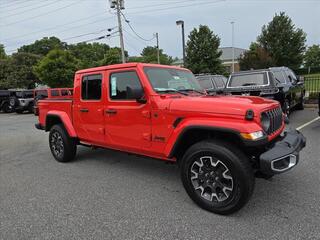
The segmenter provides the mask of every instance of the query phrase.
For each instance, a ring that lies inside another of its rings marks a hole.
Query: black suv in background
[[[31,113],[33,112],[34,100],[34,94],[33,90],[20,90],[18,91],[14,91],[11,97],[10,98],[10,107],[15,111],[18,113],[22,113],[25,111],[27,111]]]
[[[6,113],[9,113],[13,111],[13,110],[10,105],[10,97],[12,96],[13,92],[9,90],[0,90],[0,111],[2,111]]]
[[[196,75],[196,77],[201,87],[205,89],[206,91],[211,92],[217,92],[218,90],[222,90],[224,89],[228,79],[225,76],[221,75],[202,74],[198,75]]]
[[[296,76],[292,70],[286,67],[274,67],[274,68],[255,70],[237,72],[231,74],[228,80],[225,91],[226,93],[230,93],[234,95],[242,95],[259,96],[276,100],[280,102],[282,109],[284,113],[289,114],[293,108],[300,109],[304,109],[304,102],[305,90],[303,82]]]

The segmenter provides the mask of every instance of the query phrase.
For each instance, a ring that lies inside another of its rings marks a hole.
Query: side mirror
[[[145,96],[143,88],[139,87],[141,88],[132,88],[128,86],[126,87],[127,93],[128,100],[129,99],[137,99],[135,100],[139,103],[143,103],[143,104],[147,102],[146,98],[145,100],[144,98],[144,94]]]

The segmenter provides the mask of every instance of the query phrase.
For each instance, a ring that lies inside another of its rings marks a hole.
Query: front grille
[[[270,120],[270,127],[267,132],[268,136],[269,135],[275,132],[281,128],[283,120],[283,115],[282,111],[280,107],[279,107],[271,110],[269,110],[265,112],[269,118]]]

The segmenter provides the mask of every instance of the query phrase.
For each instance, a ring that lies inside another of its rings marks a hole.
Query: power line
[[[153,38],[149,39],[146,39],[142,37],[140,37],[142,36],[138,34],[134,29],[130,23],[130,22],[122,12],[121,13],[123,17],[124,17],[125,21],[128,25],[134,34],[141,39],[145,41],[151,41],[156,38],[155,37],[154,35]]]
[[[214,4],[220,2],[227,1],[225,0],[216,0],[218,1],[208,2],[201,2],[203,3],[199,4],[198,0],[197,3],[187,5],[183,5],[170,7],[156,9],[152,10],[152,9],[147,11],[147,13],[154,12],[156,12],[166,10],[170,10],[178,8],[182,8],[189,7],[197,5],[202,7],[203,5],[207,5]],[[126,13],[133,14],[146,13],[146,11],[138,11],[134,12],[128,12]],[[204,0],[199,0],[202,1]]]
[[[46,4],[31,8],[23,11],[8,15],[4,16],[2,16],[0,17],[7,18],[13,16],[18,15],[22,13],[28,12],[36,9],[38,10],[40,8],[49,6],[54,4],[58,2],[60,2],[63,0],[57,0],[55,1],[50,3],[46,3]]]
[[[0,9],[0,10],[5,12],[18,10],[21,9],[25,8],[30,7],[29,3],[26,2],[34,1],[32,0],[26,0],[24,1],[18,1],[21,3],[28,3],[26,4],[28,5],[19,6],[15,8],[10,9],[6,9],[4,8]],[[4,6],[6,7],[10,7],[15,5],[15,3],[9,6]],[[46,1],[50,1],[48,0],[43,0]]]
[[[77,22],[82,21],[95,17],[105,15],[105,14],[106,13],[97,15],[97,13],[88,17],[82,18],[69,22],[62,24],[57,25],[52,27],[47,28],[37,31],[31,32],[26,34],[18,35],[8,38],[1,40],[2,41],[7,41],[13,39],[20,38],[26,36],[33,35],[37,33],[42,33],[47,31],[53,29],[66,26],[74,23],[79,23]],[[88,25],[90,24],[92,23],[88,23]],[[94,23],[96,22],[95,20]]]
[[[83,2],[83,0],[81,1],[73,2],[73,3],[66,5],[62,7],[60,7],[56,9],[40,14],[32,17],[21,19],[15,22],[8,23],[6,24],[0,25],[2,27],[7,27],[15,24],[18,23],[26,21],[33,19],[49,14],[53,13],[66,8],[79,3],[79,2]]]

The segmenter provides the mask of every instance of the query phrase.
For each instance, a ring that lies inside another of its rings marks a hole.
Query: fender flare
[[[203,130],[213,131],[223,133],[227,133],[232,134],[238,137],[241,142],[246,145],[250,145],[254,143],[259,145],[266,141],[266,138],[263,139],[263,141],[249,142],[241,138],[240,132],[252,132],[261,130],[261,127],[256,123],[254,121],[246,122],[246,124],[240,121],[236,121],[233,125],[226,126],[226,124],[220,121],[209,122],[200,120],[196,121],[190,121],[182,121],[179,125],[171,135],[169,139],[168,143],[165,148],[165,155],[171,158],[174,154],[179,145],[183,139],[184,134],[191,130],[191,131],[196,129]]]
[[[71,120],[67,113],[62,111],[52,110],[53,111],[48,111],[46,118],[46,126],[45,124],[46,131],[49,131],[51,129],[48,129],[50,125],[48,124],[49,122],[50,117],[59,118],[61,122],[64,126],[68,133],[70,137],[77,137],[77,136],[76,132],[74,128]]]

